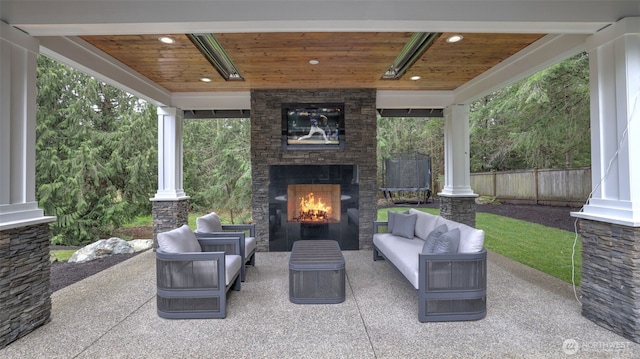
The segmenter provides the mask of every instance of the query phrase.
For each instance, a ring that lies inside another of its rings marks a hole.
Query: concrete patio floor
[[[305,358],[565,358],[640,358],[640,346],[602,328],[581,316],[580,307],[569,284],[490,252],[488,272],[488,313],[485,319],[471,322],[419,323],[417,317],[417,296],[411,286],[385,261],[373,262],[371,251],[345,251],[347,282],[346,301],[340,304],[304,305],[290,303],[288,293],[288,252],[257,253],[256,267],[250,267],[240,292],[229,292],[227,318],[207,320],[168,320],[157,317],[155,291],[155,252],[148,251],[54,293],[52,297],[52,318],[50,322],[0,351],[0,358]]]

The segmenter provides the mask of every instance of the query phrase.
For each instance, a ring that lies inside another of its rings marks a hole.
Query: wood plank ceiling
[[[166,34],[177,41],[173,44],[163,44],[158,39],[160,35],[84,36],[83,39],[155,82],[172,92],[243,91],[254,89],[273,89],[296,88],[300,89],[329,88],[374,88],[382,90],[453,90],[541,38],[543,34],[498,34],[464,33],[461,41],[452,44],[445,40],[452,34],[443,33],[400,80],[386,80],[380,79],[412,34],[408,32],[342,32],[294,33],[221,33],[215,35],[245,79],[244,81],[225,81],[184,34]],[[199,80],[205,76],[212,80],[209,84]],[[311,58],[320,61],[317,65],[310,65]],[[413,75],[421,76],[420,80],[410,80]]]

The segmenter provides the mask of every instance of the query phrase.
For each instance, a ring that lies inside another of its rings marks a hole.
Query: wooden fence
[[[508,203],[579,206],[585,203],[591,191],[591,170],[588,166],[584,168],[558,169],[540,169],[498,172],[471,173],[471,187],[477,195],[494,197],[500,201]]]

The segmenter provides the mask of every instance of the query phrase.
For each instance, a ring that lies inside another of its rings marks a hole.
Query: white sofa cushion
[[[477,253],[481,251],[484,245],[484,240],[485,234],[483,230],[477,229],[458,222],[446,219],[442,217],[438,216],[437,223],[438,225],[442,224],[446,224],[450,230],[456,228],[460,229],[460,242],[458,248],[458,253]]]
[[[170,253],[202,252],[201,247],[195,235],[188,225],[184,225],[180,227],[167,232],[162,232],[157,235],[158,247],[165,252]]]
[[[466,226],[464,227],[460,227],[461,236],[460,243],[458,249],[458,253],[478,253],[483,250],[484,244],[484,239],[485,235],[484,231],[479,229],[475,229],[471,227]]]
[[[206,215],[196,218],[196,231],[202,233],[209,233],[222,232],[222,225],[218,215],[214,211]]]
[[[378,233],[373,235],[373,242],[376,247],[388,260],[394,264],[397,268],[409,281],[418,290],[419,278],[419,255],[425,242],[418,239],[412,239],[396,236],[390,233]]]
[[[438,216],[423,212],[412,208],[409,211],[410,214],[416,214],[417,218],[415,228],[415,236],[421,239],[426,240],[429,233],[435,229]]]

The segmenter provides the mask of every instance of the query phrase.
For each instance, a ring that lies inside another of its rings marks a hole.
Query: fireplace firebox
[[[340,222],[340,210],[341,206],[340,201],[340,184],[289,184],[287,192],[287,218],[288,222],[296,221],[295,222],[311,224],[330,223],[336,223]]]
[[[342,250],[359,250],[358,231],[358,194],[357,165],[279,165],[270,167],[269,206],[269,251],[290,251],[295,241],[300,240],[328,239],[338,241]]]

